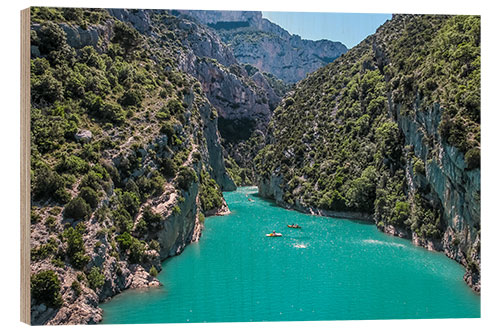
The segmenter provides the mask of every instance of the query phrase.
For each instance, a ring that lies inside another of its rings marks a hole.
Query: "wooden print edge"
[[[20,242],[21,251],[20,274],[20,321],[30,325],[31,304],[30,297],[30,7],[21,11],[20,44],[20,60],[21,64],[20,75],[20,86],[21,90],[20,97],[20,122],[21,126],[20,133],[20,164],[21,168],[20,173]]]

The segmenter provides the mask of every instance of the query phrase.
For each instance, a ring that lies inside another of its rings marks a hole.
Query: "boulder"
[[[87,143],[91,141],[92,137],[92,134],[90,130],[79,130],[75,135],[75,139],[79,142]]]

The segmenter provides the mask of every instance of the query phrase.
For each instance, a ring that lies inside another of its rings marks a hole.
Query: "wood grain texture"
[[[21,58],[21,88],[20,112],[21,132],[21,150],[20,191],[21,198],[20,213],[21,226],[20,231],[21,256],[20,273],[21,278],[20,293],[21,298],[20,303],[20,320],[26,324],[30,324],[31,303],[30,300],[30,9],[28,8],[21,11],[21,48],[20,52]]]

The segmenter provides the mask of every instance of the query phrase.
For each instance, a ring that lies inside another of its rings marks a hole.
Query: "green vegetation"
[[[54,271],[50,270],[44,270],[31,276],[31,293],[32,297],[39,303],[43,303],[50,307],[57,308],[61,307],[63,304],[61,293],[61,284],[57,276]]]
[[[55,254],[58,249],[58,246],[57,241],[55,237],[51,237],[46,243],[39,246],[31,249],[31,259],[32,261],[37,260],[41,260],[49,257],[54,254]]]
[[[82,235],[85,231],[84,225],[81,222],[76,228],[70,227],[64,231],[62,235],[67,247],[66,248],[66,254],[68,257],[72,266],[79,270],[83,269],[86,264],[90,261],[90,257],[86,254],[85,247]]]
[[[145,250],[145,245],[139,240],[131,235],[127,231],[116,238],[116,239],[120,246],[120,249],[128,254],[128,260],[132,263],[142,263]]]
[[[403,177],[398,178],[391,174],[391,165],[400,165],[401,152],[398,148],[401,141],[397,125],[387,116],[385,98],[386,90],[383,76],[373,63],[367,69],[363,65],[366,59],[359,59],[361,53],[372,51],[364,49],[354,50],[347,56],[342,56],[342,60],[320,70],[300,83],[292,96],[288,98],[276,109],[270,125],[277,144],[267,146],[257,155],[256,162],[257,171],[263,178],[267,178],[278,170],[283,179],[284,202],[290,205],[294,202],[293,198],[299,196],[304,205],[338,211],[356,211],[366,213],[374,213],[378,190],[385,185],[378,180],[385,178],[403,182]],[[336,112],[333,117],[331,111],[335,106]]]
[[[64,217],[67,218],[72,218],[78,220],[86,218],[90,215],[91,211],[91,206],[81,197],[75,197],[77,198],[71,200],[67,205],[65,208],[64,213]]]
[[[206,212],[210,210],[217,209],[221,207],[223,202],[222,199],[222,193],[220,188],[214,180],[210,176],[206,171],[203,171],[200,176],[200,195],[201,207],[204,212]]]
[[[102,9],[67,8],[34,7],[31,7],[31,20],[36,23],[50,21],[64,22],[77,25],[84,29],[86,29],[89,24],[102,24],[110,15],[106,10]]]
[[[206,163],[195,147],[203,148],[206,143],[203,133],[204,123],[198,107],[207,103],[199,81],[177,69],[177,57],[184,47],[175,41],[184,31],[176,28],[178,19],[159,13],[151,14],[156,36],[140,34],[131,24],[122,22],[111,16],[107,10],[33,7],[30,12],[34,26],[31,32],[32,51],[31,66],[31,148],[32,202],[31,223],[48,234],[47,239],[31,250],[31,258],[61,268],[69,267],[82,272],[71,286],[76,297],[86,292],[82,282],[98,293],[104,282],[103,267],[91,267],[90,252],[106,252],[114,258],[149,267],[149,257],[145,256],[146,249],[160,250],[160,245],[154,235],[162,226],[162,216],[151,209],[151,204],[173,186],[175,191],[188,190],[194,182],[204,182],[203,199],[207,207],[221,204],[223,195],[209,176],[198,178],[198,165]],[[90,45],[73,47],[75,39],[67,40],[64,24],[93,32],[105,25],[110,28],[110,36],[99,34],[99,40],[88,41]],[[175,206],[170,213],[181,214],[180,207]],[[98,223],[98,228],[85,228],[91,223]],[[193,162],[190,166],[185,163],[191,154]],[[89,131],[92,135],[82,138],[83,131]],[[170,41],[157,36],[171,36]]]
[[[480,166],[480,152],[479,148],[473,148],[469,150],[468,150],[466,154],[465,155],[465,161],[468,169],[472,169],[479,168]]]
[[[180,168],[177,178],[178,186],[182,189],[187,191],[192,183],[197,179],[196,174],[192,168],[184,166]]]
[[[172,208],[172,213],[175,215],[179,215],[181,212],[181,210],[179,206],[177,205]]]
[[[158,274],[158,272],[156,268],[154,267],[156,266],[152,266],[149,271],[149,274],[154,277],[156,277]]]
[[[331,64],[319,70],[297,84],[296,89],[275,111],[269,127],[273,144],[269,144],[257,154],[255,162],[259,178],[269,182],[272,177],[280,177],[284,205],[294,206],[297,201],[303,206],[321,208],[336,211],[353,211],[372,215],[379,226],[392,225],[412,230],[421,237],[433,239],[441,237],[443,230],[442,213],[438,201],[429,199],[429,188],[416,188],[416,195],[410,200],[405,175],[406,164],[410,164],[415,175],[426,175],[426,163],[409,148],[404,148],[403,136],[395,119],[417,117],[416,112],[427,112],[438,105],[442,114],[439,130],[431,136],[427,135],[424,139],[430,150],[427,160],[437,154],[436,146],[441,139],[463,151],[468,170],[478,168],[480,164],[479,92],[480,64],[479,16],[437,16],[418,15],[397,17],[379,29],[376,35],[370,37]],[[392,104],[388,104],[388,94]]]
[[[253,133],[247,140],[238,142],[231,142],[229,141],[225,142],[225,146],[229,153],[225,160],[225,166],[228,173],[237,186],[245,186],[257,184],[257,179],[255,167],[253,160],[257,155],[260,150],[264,148],[265,144],[265,140],[263,134]],[[230,155],[235,153],[239,156],[239,160],[235,161]]]
[[[87,275],[87,279],[89,287],[92,289],[96,291],[97,290],[103,286],[105,282],[105,277],[102,273],[100,269],[98,267],[94,266]]]
[[[422,102],[422,107],[429,107],[435,103],[439,103],[443,113],[440,125],[440,133],[447,142],[465,153],[480,146],[480,17],[476,16],[422,16],[417,19],[409,20],[401,37],[387,46],[394,66],[387,68],[387,73],[390,79],[393,90],[392,95],[395,103],[402,103],[404,112],[412,112],[414,100],[414,92],[417,92]]]
[[[76,297],[79,297],[81,295],[82,291],[82,289],[80,283],[78,281],[74,280],[71,285],[71,287],[74,292]]]

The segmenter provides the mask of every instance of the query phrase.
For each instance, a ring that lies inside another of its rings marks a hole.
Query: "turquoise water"
[[[374,225],[348,220],[311,216],[283,209],[256,196],[257,189],[248,187],[224,194],[232,213],[228,216],[207,218],[201,240],[188,246],[181,255],[166,260],[158,277],[164,287],[143,291],[132,290],[124,292],[103,305],[104,313],[103,323],[224,322],[249,321],[349,320],[354,319],[441,318],[480,317],[480,297],[472,292],[462,280],[464,268],[441,253],[431,252],[412,245],[409,241],[387,235],[378,231]],[[271,238],[264,235],[274,230],[283,234],[282,238]],[[303,229],[288,229],[285,224],[299,223]]]

